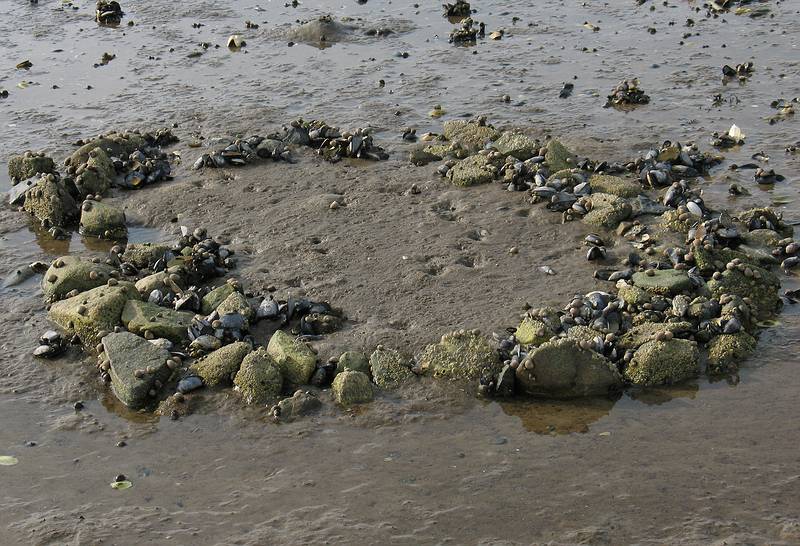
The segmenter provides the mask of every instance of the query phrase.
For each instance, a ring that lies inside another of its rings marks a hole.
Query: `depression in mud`
[[[415,3],[384,0],[215,2],[0,0],[0,191],[0,309],[0,544],[82,544],[800,544],[800,475],[797,470],[800,313],[800,129],[794,110],[800,107],[800,5],[791,0],[657,0]]]

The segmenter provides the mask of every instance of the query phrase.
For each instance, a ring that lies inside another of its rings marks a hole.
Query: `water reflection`
[[[499,402],[503,412],[510,416],[518,417],[527,431],[539,434],[555,434],[584,433],[589,431],[590,425],[609,414],[617,399],[601,398],[583,398],[585,399],[567,400],[515,399],[507,401]]]

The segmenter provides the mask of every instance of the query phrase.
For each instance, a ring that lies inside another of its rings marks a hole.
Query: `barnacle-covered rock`
[[[470,331],[458,331],[443,335],[440,343],[428,345],[420,357],[419,365],[423,372],[431,374],[436,378],[476,380],[482,377],[493,377],[499,372],[502,366],[497,353],[484,337]]]
[[[412,360],[398,351],[393,349],[383,348],[379,347],[374,351],[370,357],[370,368],[374,382],[380,387],[387,390],[396,389],[415,375],[411,372]]]
[[[42,279],[42,291],[46,302],[53,302],[63,298],[72,291],[84,292],[93,288],[106,284],[114,271],[114,268],[102,263],[94,263],[76,256],[67,255],[54,260]]]
[[[362,372],[351,370],[346,370],[336,375],[332,385],[332,393],[335,401],[342,406],[348,406],[372,401],[374,397],[373,387],[368,375]]]
[[[123,239],[127,238],[127,231],[125,213],[120,209],[107,203],[90,200],[87,200],[82,203],[79,232],[83,235],[107,239]]]
[[[207,386],[212,387],[220,385],[230,385],[239,369],[242,362],[246,355],[252,351],[251,344],[244,342],[235,342],[224,346],[208,354],[194,363],[190,369],[199,376]]]
[[[47,174],[56,172],[55,163],[51,158],[42,153],[28,151],[21,155],[13,156],[8,160],[8,172],[9,176],[12,180],[21,181],[35,176],[38,174]]]
[[[165,338],[176,343],[188,339],[188,328],[192,322],[193,314],[185,311],[178,311],[151,303],[135,300],[131,300],[126,303],[120,318],[129,331],[147,338]]]
[[[34,186],[27,190],[23,206],[24,210],[33,215],[46,226],[66,227],[75,221],[78,215],[78,206],[68,190],[64,182],[51,173],[42,176]]]
[[[708,356],[708,372],[712,374],[721,374],[734,372],[738,370],[738,363],[748,358],[755,348],[757,342],[755,338],[746,332],[742,331],[734,334],[726,334],[720,335],[714,338],[707,344]]]
[[[637,349],[625,371],[625,376],[631,383],[642,386],[654,386],[677,383],[690,378],[695,377],[699,374],[699,353],[696,342],[674,338],[663,341],[653,340],[643,344]]]
[[[287,382],[291,385],[300,385],[308,383],[316,368],[316,354],[304,343],[281,330],[277,330],[270,339],[267,350],[270,356],[275,360]]]
[[[158,385],[165,383],[169,378],[172,372],[167,363],[170,353],[129,332],[107,334],[102,340],[104,358],[108,360],[112,390],[119,400],[132,409],[139,409],[148,405],[155,400],[153,396],[158,389]]]
[[[264,348],[259,348],[245,356],[234,379],[234,387],[242,396],[246,403],[263,405],[280,396],[283,384],[283,377],[277,364]]]

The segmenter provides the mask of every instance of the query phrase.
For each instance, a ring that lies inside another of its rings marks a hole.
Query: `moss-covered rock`
[[[49,311],[49,318],[69,333],[78,335],[84,346],[95,347],[100,341],[100,334],[113,331],[115,327],[121,325],[121,315],[127,301],[133,299],[139,299],[139,294],[132,283],[120,281],[116,286],[103,285],[89,290],[70,298],[59,301],[53,304]]]
[[[217,306],[216,311],[221,315],[232,313],[239,313],[247,320],[246,324],[249,325],[249,322],[253,320],[255,316],[255,312],[245,296],[240,292],[234,291]]]
[[[767,318],[775,314],[780,302],[778,295],[778,291],[780,287],[780,282],[774,274],[767,270],[751,264],[741,264],[743,268],[725,269],[719,279],[708,280],[707,287],[716,299],[725,294],[749,299],[751,303],[751,310],[757,319]],[[753,276],[747,275],[748,270]]]
[[[169,246],[156,243],[128,243],[122,256],[123,261],[130,263],[139,269],[152,268],[156,261],[164,257],[165,252],[169,250]]]
[[[218,308],[220,304],[236,291],[236,289],[232,283],[225,283],[215,288],[203,297],[201,306],[203,315],[207,315]]]
[[[583,221],[590,225],[610,229],[614,229],[623,221],[631,217],[632,211],[632,207],[628,201],[619,197],[604,193],[594,193],[591,197],[592,209],[583,217]]]
[[[412,360],[398,351],[393,349],[383,348],[378,348],[370,355],[370,367],[372,376],[375,383],[380,387],[387,390],[395,389],[414,376],[411,370],[412,364]]]
[[[562,338],[545,343],[530,353],[526,359],[517,367],[516,374],[517,384],[522,391],[530,395],[553,398],[571,398],[598,395],[606,395],[621,387],[622,379],[615,366],[603,356],[591,350],[582,349],[577,340]]]
[[[332,392],[335,402],[344,406],[369,402],[374,399],[374,393],[372,384],[368,375],[362,372],[351,370],[346,370],[336,375],[332,385]]]
[[[278,416],[281,421],[290,421],[297,418],[314,413],[322,407],[322,402],[313,393],[297,389],[291,397],[284,398],[277,404]]]
[[[702,273],[709,273],[718,270],[722,270],[727,263],[735,259],[746,260],[748,257],[744,254],[728,248],[719,248],[707,249],[702,245],[694,245],[692,249],[692,254],[694,258],[695,264]]]
[[[524,134],[507,131],[502,133],[498,139],[493,142],[493,147],[499,152],[505,156],[512,156],[517,159],[523,161],[538,155],[539,147],[539,143],[534,139]]]
[[[528,316],[524,318],[520,325],[517,328],[514,334],[518,343],[528,346],[537,346],[549,340],[553,334],[550,328],[541,320],[537,318]]]
[[[447,172],[447,176],[451,183],[457,186],[465,187],[488,183],[494,179],[494,174],[489,168],[491,163],[486,155],[477,154],[468,157],[460,161]]]
[[[245,356],[234,379],[234,389],[240,393],[247,404],[265,404],[276,399],[280,396],[283,384],[283,377],[277,364],[264,348],[259,348]]]
[[[178,311],[151,303],[137,300],[131,300],[126,303],[120,318],[130,332],[148,338],[165,338],[177,343],[188,339],[188,328],[191,324],[193,316],[192,312]]]
[[[33,215],[46,226],[67,227],[77,219],[79,212],[78,205],[70,194],[64,182],[49,173],[41,177],[35,185],[26,192],[23,207],[25,211]]]
[[[676,210],[669,210],[662,214],[660,221],[662,229],[669,231],[680,233],[688,233],[692,226],[697,220],[697,218],[691,215],[687,214],[683,216]]]
[[[480,335],[469,331],[457,331],[443,335],[440,343],[428,345],[419,359],[419,366],[424,373],[432,375],[437,378],[477,380],[483,377],[493,377],[498,374],[502,366],[498,355],[487,339]]]
[[[415,148],[409,152],[409,162],[416,166],[423,166],[435,161],[441,160],[444,156],[444,154],[434,154],[422,148]]]
[[[107,334],[102,340],[104,358],[108,359],[112,391],[121,402],[134,409],[144,408],[155,400],[154,396],[162,384],[168,380],[172,372],[166,361],[170,358],[169,352],[150,343],[140,337],[128,332]]]
[[[300,385],[308,383],[316,368],[316,354],[304,343],[298,340],[281,330],[277,330],[272,336],[267,347],[267,352],[277,363],[286,381],[291,385]]]
[[[140,294],[145,298],[154,290],[160,290],[162,291],[169,290],[169,286],[165,283],[170,275],[165,271],[159,271],[161,272],[154,273],[136,281],[135,285]]]
[[[740,212],[737,216],[739,220],[752,229],[763,228],[767,222],[772,225],[773,229],[782,235],[782,237],[793,237],[793,227],[787,224],[782,220],[781,216],[772,209],[768,207],[762,208],[755,208]]]
[[[84,292],[93,288],[106,284],[114,271],[114,268],[102,263],[95,263],[82,259],[78,256],[71,256],[67,255],[54,260],[44,276],[41,285],[45,301],[52,302],[62,299],[71,291]]]
[[[686,321],[668,322],[664,323],[646,322],[636,325],[623,334],[619,339],[617,345],[620,349],[627,350],[633,350],[637,349],[642,345],[654,339],[656,335],[662,332],[670,332],[675,336],[685,335],[693,331],[693,327],[691,323]]]
[[[51,158],[42,153],[28,151],[21,155],[13,156],[8,160],[8,173],[10,178],[17,181],[24,180],[35,176],[38,174],[48,174],[56,172],[55,163]]]
[[[755,338],[749,334],[743,331],[735,334],[726,334],[720,335],[714,338],[707,344],[708,356],[708,372],[711,374],[718,374],[731,373],[737,371],[739,363],[749,357],[755,349],[757,342]]]
[[[597,337],[604,338],[604,334],[587,326],[579,325],[574,325],[569,328],[566,333],[568,339],[573,339],[579,342],[589,342],[593,343]]]
[[[251,344],[244,342],[237,342],[224,346],[208,354],[194,363],[190,369],[199,376],[207,386],[212,387],[223,385],[230,385],[233,379],[237,373],[244,358],[248,354],[252,351]]]
[[[346,351],[338,358],[336,372],[340,373],[345,370],[349,370],[362,372],[368,375],[371,373],[369,361],[367,357],[364,353],[357,351]]]
[[[576,156],[559,141],[555,139],[551,139],[547,144],[546,149],[545,160],[551,172],[554,172],[575,167]]]
[[[654,386],[677,383],[690,378],[695,377],[699,374],[699,352],[696,343],[688,340],[680,339],[672,339],[665,341],[650,341],[641,345],[636,351],[625,371],[625,377],[633,384],[643,386]]]
[[[620,281],[617,285],[618,291],[618,296],[627,304],[636,306],[640,306],[649,302],[651,298],[651,294],[650,294],[641,288],[628,283],[624,281]]]
[[[632,277],[632,281],[634,285],[652,294],[667,296],[672,296],[677,294],[691,292],[694,287],[686,272],[672,269],[666,269],[664,270],[652,270],[651,274],[644,272],[637,272]]]
[[[637,181],[609,175],[595,174],[589,179],[589,183],[593,191],[605,193],[625,198],[636,197],[642,192],[641,186]]]
[[[75,185],[79,192],[84,197],[90,194],[97,195],[102,195],[110,188],[116,175],[116,171],[112,162],[104,150],[97,147],[90,151],[86,163],[78,168],[75,180]]]
[[[103,202],[88,200],[82,204],[79,231],[82,235],[108,239],[123,239],[127,238],[127,231],[125,214],[121,209]]]
[[[75,151],[65,162],[66,165],[74,166],[76,168],[88,161],[91,152],[98,148],[102,149],[109,157],[114,157],[123,158],[127,157],[136,150],[143,147],[146,143],[144,138],[140,134],[134,133],[110,133],[87,142]]]
[[[443,129],[445,136],[448,140],[460,143],[465,148],[475,151],[482,149],[487,142],[497,138],[497,131],[491,127],[473,121],[461,120],[450,120],[443,123]]]

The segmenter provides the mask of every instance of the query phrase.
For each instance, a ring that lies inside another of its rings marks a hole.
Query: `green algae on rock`
[[[654,337],[663,332],[669,332],[676,336],[691,334],[693,327],[690,322],[682,321],[677,322],[667,322],[663,323],[651,322],[647,322],[634,326],[626,332],[619,338],[618,345],[621,349],[629,349],[633,350],[637,349],[642,345],[654,339]]]
[[[59,301],[52,305],[48,315],[51,320],[63,328],[69,333],[76,334],[83,344],[87,347],[93,348],[99,343],[102,333],[112,332],[116,326],[120,325],[122,312],[128,300],[139,299],[139,294],[132,283],[121,281],[117,284],[112,286],[105,285],[94,288],[70,298]]]
[[[245,355],[233,381],[235,390],[240,393],[247,404],[258,404],[262,405],[276,399],[280,396],[283,384],[283,377],[277,364],[264,348],[260,348]]]
[[[470,331],[456,331],[442,336],[440,343],[428,345],[419,358],[419,366],[424,373],[432,374],[434,378],[478,380],[482,377],[492,377],[498,374],[502,366],[497,353],[485,337]]]
[[[598,395],[607,395],[621,388],[622,378],[613,363],[594,351],[582,348],[576,340],[564,338],[546,342],[530,353],[516,369],[516,378],[521,391],[534,396],[557,398],[571,398]]]
[[[547,341],[554,335],[545,323],[537,318],[528,316],[524,318],[520,325],[517,328],[514,334],[518,343],[527,346],[537,346]]]
[[[371,374],[369,360],[364,353],[357,351],[346,351],[338,358],[337,363],[336,372],[340,373],[345,370],[350,370],[363,372],[369,376]]]
[[[373,386],[368,375],[362,372],[351,370],[346,370],[336,375],[332,385],[332,392],[334,400],[340,405],[347,406],[369,402],[374,399],[374,393]]]
[[[551,172],[559,171],[571,168],[575,166],[575,160],[576,156],[559,141],[555,139],[551,139],[546,146],[545,160]]]
[[[413,363],[411,359],[396,350],[385,348],[380,346],[370,355],[370,367],[373,380],[380,387],[387,390],[396,389],[414,376],[411,368]]]
[[[534,139],[524,134],[513,132],[505,131],[491,145],[499,152],[505,156],[511,156],[519,160],[524,161],[539,154],[539,143]]]
[[[124,307],[121,317],[122,322],[131,332],[144,337],[165,338],[177,343],[188,339],[188,329],[194,315],[190,312],[178,311],[151,303],[137,300],[129,300]]]
[[[246,325],[249,325],[249,322],[255,318],[255,312],[245,296],[240,292],[234,291],[217,306],[216,311],[221,315],[232,313],[240,313],[246,320]]]
[[[122,256],[123,261],[130,263],[139,269],[150,268],[160,259],[164,257],[165,253],[171,248],[167,245],[147,242],[148,243],[128,243]]]
[[[63,181],[52,174],[48,174],[41,177],[34,186],[27,190],[23,206],[24,210],[37,218],[43,225],[61,227],[65,227],[71,224],[78,218],[78,206]]]
[[[724,295],[732,295],[737,296],[750,302],[750,306],[755,316],[760,319],[772,316],[776,313],[780,304],[778,293],[780,282],[774,274],[763,268],[752,264],[740,263],[734,267],[727,269],[716,279],[711,279],[707,284],[709,290],[714,297],[719,298]]]
[[[488,157],[482,154],[475,154],[460,161],[450,169],[448,170],[447,175],[452,184],[462,187],[467,187],[491,182],[494,178],[494,174],[490,168],[492,164]]]
[[[609,194],[624,198],[635,197],[642,193],[642,189],[640,185],[637,181],[609,175],[595,174],[590,177],[588,181],[593,191]]]
[[[139,409],[150,404],[156,391],[168,380],[172,372],[167,362],[170,357],[169,352],[129,332],[107,334],[102,340],[103,356],[108,362],[112,390],[119,400],[129,407]]]
[[[38,174],[48,174],[57,172],[53,159],[44,154],[28,151],[21,155],[13,156],[8,160],[8,172],[9,176],[12,180],[21,181],[35,176]]]
[[[267,353],[275,360],[288,384],[297,386],[308,383],[316,368],[316,354],[303,342],[294,338],[282,330],[277,330],[271,337],[267,347]]]
[[[673,269],[665,269],[663,270],[653,270],[638,272],[633,275],[632,280],[634,286],[638,287],[652,294],[667,296],[673,296],[678,294],[692,291],[693,285],[686,272]]]
[[[473,151],[481,150],[487,142],[495,139],[498,133],[494,128],[471,120],[451,120],[444,122],[443,127],[445,137],[450,141],[458,142],[464,147]]]
[[[198,375],[207,386],[212,387],[223,385],[230,385],[239,369],[242,362],[246,355],[252,351],[251,344],[244,342],[236,342],[224,346],[206,355],[194,363],[190,369]]]
[[[637,349],[625,370],[625,376],[631,383],[641,386],[653,386],[673,384],[695,377],[700,373],[699,358],[699,351],[696,343],[688,340],[674,338],[663,341],[649,341],[643,344]]]
[[[55,259],[44,275],[41,285],[45,301],[52,302],[62,299],[69,293],[76,289],[79,293],[106,284],[115,269],[107,265],[84,260],[77,256],[66,255]]]
[[[124,212],[120,209],[106,203],[92,200],[87,200],[82,203],[79,228],[79,232],[83,235],[107,239],[123,239],[127,238],[126,218]]]
[[[236,291],[236,289],[232,283],[226,282],[212,290],[202,298],[201,310],[204,315],[207,315],[218,308],[220,304]]]
[[[757,342],[755,338],[746,332],[740,332],[733,334],[722,334],[712,339],[707,345],[708,353],[708,372],[712,374],[718,374],[735,373],[739,367],[738,363],[749,357],[755,349]]]

